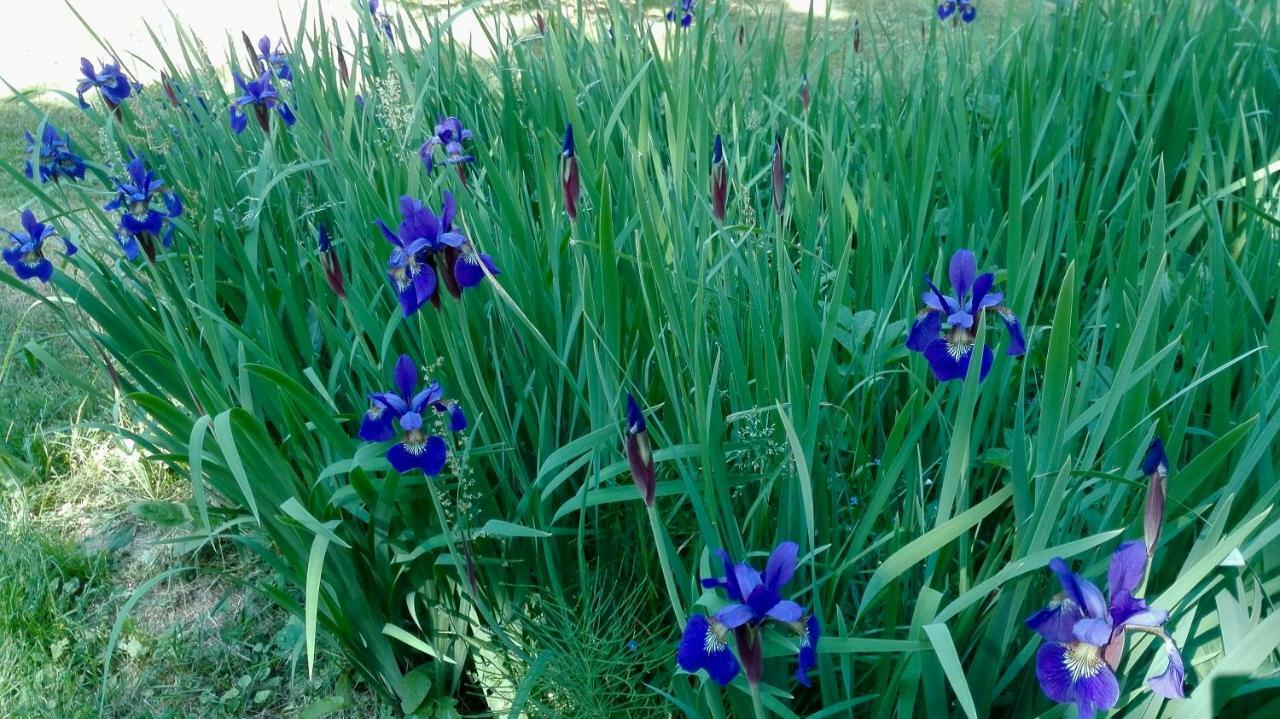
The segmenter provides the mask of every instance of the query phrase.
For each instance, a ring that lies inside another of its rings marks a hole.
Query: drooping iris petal
[[[689,619],[682,636],[677,655],[677,662],[684,671],[694,673],[700,670],[706,670],[711,679],[722,686],[728,685],[739,673],[740,667],[723,634],[714,627],[707,618],[701,615],[692,615]]]
[[[1167,644],[1168,664],[1164,672],[1156,676],[1148,678],[1147,683],[1152,692],[1167,699],[1180,699],[1184,698],[1185,667],[1181,656],[1177,648]]]
[[[807,687],[811,685],[808,676],[809,670],[816,666],[817,647],[821,633],[820,625],[816,616],[810,616],[806,624],[806,631],[798,652],[797,658],[796,681]]]
[[[1006,307],[997,307],[996,311],[1004,323],[1010,340],[1010,344],[1007,350],[1007,356],[1017,356],[1027,353],[1025,340],[1020,322],[1016,316]]]
[[[488,255],[481,253],[472,253],[461,256],[456,263],[454,269],[454,276],[460,286],[464,288],[470,288],[479,285],[485,278],[485,268],[492,275],[502,274]]]
[[[1038,633],[1047,640],[1057,642],[1065,642],[1073,640],[1075,636],[1073,630],[1076,622],[1083,618],[1083,614],[1079,606],[1066,596],[1062,595],[1053,601],[1045,608],[1040,610],[1024,621],[1027,626]]]
[[[911,351],[924,352],[932,342],[936,340],[941,330],[942,317],[938,311],[927,310],[918,315],[909,333],[906,346]]]
[[[392,425],[393,414],[385,407],[380,404],[371,395],[371,407],[364,413],[358,433],[359,438],[365,441],[380,442],[392,439],[395,435]]]
[[[972,344],[966,345],[952,342],[945,339],[936,339],[925,348],[924,355],[938,381],[946,381],[962,379],[967,375],[972,355]],[[994,360],[994,353],[990,347],[985,347],[980,368],[979,381],[984,380],[989,372]]]
[[[1093,717],[1097,710],[1109,708],[1118,700],[1119,688],[1115,675],[1102,660],[1098,648],[1078,642],[1066,644],[1051,642],[1045,644],[1038,650],[1036,658],[1036,675],[1043,691],[1051,700],[1061,703],[1076,703],[1081,717]]]
[[[442,438],[438,436],[432,435],[427,437],[422,447],[410,447],[403,443],[392,446],[387,453],[387,459],[398,473],[406,473],[416,469],[420,470],[427,476],[437,476],[443,468],[447,458],[447,446]]]

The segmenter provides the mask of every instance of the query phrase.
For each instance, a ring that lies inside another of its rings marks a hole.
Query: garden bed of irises
[[[493,57],[474,56],[441,21],[369,2],[349,28],[315,15],[282,36],[234,37],[230,77],[190,42],[167,48],[161,82],[138,86],[120,52],[86,61],[74,96],[100,129],[97,137],[68,138],[33,115],[29,157],[3,160],[33,193],[29,211],[5,221],[6,283],[50,304],[148,424],[133,440],[189,481],[192,538],[244,544],[275,572],[261,589],[304,621],[307,661],[343,661],[395,711],[424,717],[499,712],[513,716],[1026,716],[1068,703],[1081,715],[1188,716],[1263,710],[1280,637],[1275,466],[1280,419],[1277,243],[1276,9],[1266,3],[1083,2],[985,29],[978,2],[950,2],[922,11],[920,29],[678,1],[665,14],[614,1],[595,9],[543,7],[528,21],[481,13]],[[26,351],[56,370],[61,362],[33,343]]]

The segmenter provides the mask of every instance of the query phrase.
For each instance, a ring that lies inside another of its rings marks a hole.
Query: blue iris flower
[[[273,50],[269,36],[263,36],[258,43],[259,56],[263,63],[281,80],[291,82],[293,78],[291,67],[288,58],[288,54],[284,51],[283,41],[278,41]]]
[[[758,683],[762,670],[761,640],[759,634],[768,625],[782,625],[799,636],[796,678],[802,684],[809,686],[808,672],[816,665],[816,647],[821,634],[820,624],[814,616],[804,619],[805,609],[798,604],[781,596],[780,590],[794,576],[799,546],[793,542],[782,542],[773,550],[762,573],[747,563],[734,564],[725,550],[715,551],[723,562],[725,577],[702,579],[703,588],[722,588],[733,603],[710,616],[694,615],[689,618],[680,643],[677,662],[687,673],[705,669],[713,680],[723,686],[731,682],[744,666],[750,683]],[[728,633],[734,631],[737,657],[730,648]]]
[[[399,425],[400,441],[388,448],[386,458],[397,472],[406,473],[417,468],[429,476],[437,476],[444,467],[447,457],[447,444],[441,435],[431,433],[425,425],[424,414],[428,408],[441,415],[448,415],[447,430],[456,432],[467,428],[467,418],[456,402],[444,399],[441,385],[437,382],[431,382],[417,392],[417,370],[409,355],[400,355],[394,369],[395,391],[369,394],[370,406],[364,415],[358,436],[365,441],[380,442],[392,439],[397,435],[392,421]]]
[[[132,94],[133,86],[131,82],[115,63],[104,63],[101,70],[95,70],[93,63],[86,58],[81,57],[81,77],[77,85],[77,94],[80,106],[84,108],[88,107],[83,94],[96,87],[107,105],[113,110]]]
[[[374,21],[375,25],[379,27],[389,40],[394,41],[394,32],[390,15],[384,11],[380,11],[380,4],[379,0],[368,0],[368,9],[371,17]]]
[[[1150,606],[1132,594],[1142,582],[1146,570],[1147,554],[1143,541],[1129,541],[1120,545],[1113,554],[1108,571],[1109,599],[1090,581],[1072,572],[1061,558],[1051,560],[1049,567],[1058,577],[1063,590],[1050,604],[1027,619],[1025,624],[1046,639],[1036,654],[1036,676],[1046,696],[1058,703],[1075,703],[1082,719],[1093,718],[1098,711],[1112,708],[1119,698],[1120,688],[1117,675],[1125,645],[1125,633],[1135,631],[1157,636],[1163,641],[1168,660],[1165,672],[1148,679],[1148,685],[1153,692],[1166,698],[1182,698],[1185,668],[1176,644],[1162,628],[1168,619],[1168,612]]]
[[[958,12],[961,20],[966,23],[972,22],[976,17],[977,12],[972,0],[947,0],[937,6],[937,14],[940,20],[945,20],[951,17]]]
[[[16,232],[0,229],[9,237],[9,242],[1,253],[4,261],[12,267],[17,277],[22,280],[37,279],[46,284],[52,276],[53,265],[43,252],[43,243],[57,234],[53,226],[38,222],[32,211],[26,209],[21,216],[22,230]],[[62,237],[65,255],[69,257],[77,251],[76,245]]]
[[[37,144],[33,135],[29,132],[23,133],[27,144],[27,158],[25,166],[25,176],[33,180],[37,171],[41,182],[53,181],[57,182],[66,177],[76,180],[84,179],[86,168],[84,161],[69,148],[69,132],[64,139],[53,125],[45,123],[41,135],[41,141]]]
[[[235,100],[230,107],[230,126],[236,134],[240,134],[248,123],[244,108],[251,107],[254,111],[256,120],[264,133],[269,133],[269,111],[275,109],[287,126],[292,126],[296,121],[296,117],[285,102],[281,100],[278,92],[272,83],[270,71],[264,71],[257,79],[246,81],[238,72],[233,73],[236,84],[243,90],[244,94]]]
[[[400,197],[401,223],[394,233],[380,218],[375,222],[394,249],[388,260],[388,277],[396,291],[404,315],[409,317],[429,301],[439,307],[439,285],[442,278],[449,292],[457,298],[463,289],[478,285],[485,276],[485,268],[491,275],[501,273],[488,255],[477,252],[466,237],[454,229],[453,224],[456,214],[456,202],[452,193],[446,190],[442,194],[442,213],[438,217],[429,207],[409,196]],[[437,268],[437,260],[443,263],[443,269]]]
[[[963,249],[953,254],[948,272],[955,296],[943,294],[927,275],[925,281],[929,289],[922,295],[925,306],[917,315],[906,342],[909,350],[923,353],[937,379],[943,381],[963,379],[967,373],[981,319],[988,312],[994,312],[1002,319],[1010,337],[1009,356],[1017,356],[1026,353],[1025,341],[1019,320],[1010,309],[1002,304],[1003,293],[992,291],[995,276],[990,273],[977,275],[976,260],[971,250]],[[985,379],[995,358],[990,347],[986,347],[981,360],[980,379]],[[944,318],[950,328],[944,333],[942,329]]]
[[[420,147],[419,154],[427,171],[432,172],[435,166],[435,154],[437,148],[443,148],[445,155],[443,163],[447,165],[454,165],[474,162],[475,157],[465,154],[462,141],[472,139],[473,133],[464,127],[459,119],[451,116],[439,121],[434,130],[434,134]]]
[[[675,0],[672,4],[671,8],[666,14],[666,19],[671,22],[679,21],[681,28],[689,28],[694,18],[694,0]]]
[[[182,215],[183,207],[180,197],[172,191],[164,191],[164,182],[147,169],[141,157],[135,155],[127,167],[127,178],[115,179],[116,197],[103,207],[107,212],[121,210],[120,225],[121,232],[116,239],[130,261],[136,258],[140,248],[145,252],[149,260],[154,261],[156,255],[155,240],[158,236],[166,248],[171,245],[174,228],[172,219]]]

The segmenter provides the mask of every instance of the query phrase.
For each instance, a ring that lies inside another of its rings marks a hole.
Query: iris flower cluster
[[[442,280],[453,297],[460,297],[462,290],[476,286],[484,279],[486,268],[489,274],[498,275],[500,271],[488,255],[476,251],[467,238],[452,227],[456,214],[456,200],[447,189],[443,194],[442,212],[437,216],[429,207],[409,196],[400,197],[401,222],[394,233],[380,218],[375,222],[394,249],[388,260],[387,274],[396,292],[404,315],[409,317],[428,301],[439,307],[438,286]],[[437,268],[437,257],[444,266]]]
[[[29,132],[23,133],[27,144],[27,158],[25,166],[25,176],[34,180],[37,172],[41,182],[53,181],[58,183],[63,177],[81,181],[85,177],[86,167],[84,161],[69,148],[69,132],[64,139],[53,125],[46,123],[41,133],[41,141],[37,144],[34,136]]]
[[[685,28],[690,27],[694,18],[694,12],[695,0],[675,0],[672,4],[671,9],[667,11],[666,16],[667,21],[674,22],[678,20],[680,27]]]
[[[917,315],[906,342],[908,350],[923,353],[938,381],[960,380],[966,376],[982,319],[988,312],[997,314],[1004,323],[1010,339],[1007,355],[1016,356],[1026,353],[1025,341],[1019,320],[1003,303],[1003,293],[992,291],[995,276],[991,273],[977,275],[976,260],[972,251],[961,249],[951,257],[949,276],[954,295],[944,295],[926,274],[925,282],[929,289],[923,294],[924,307]],[[981,360],[980,379],[985,379],[994,360],[994,354],[990,347],[985,347]],[[942,331],[944,318],[948,329]]]
[[[381,442],[393,439],[399,434],[399,441],[387,449],[386,458],[397,472],[404,473],[417,469],[429,476],[436,476],[442,471],[447,459],[447,444],[443,437],[433,433],[426,427],[424,414],[430,409],[437,415],[448,415],[447,430],[457,432],[467,428],[466,416],[456,402],[445,399],[441,384],[433,381],[418,391],[417,370],[413,361],[408,355],[401,355],[396,362],[393,378],[396,386],[396,390],[369,394],[370,408],[364,413],[358,436],[365,441]]]
[[[46,284],[51,278],[53,269],[51,261],[43,255],[44,241],[58,235],[52,226],[38,221],[32,211],[26,209],[21,216],[22,229],[16,232],[0,229],[9,237],[7,245],[0,254],[5,262],[11,266],[18,278],[22,280],[37,279]],[[67,239],[59,237],[63,241],[65,255],[69,257],[75,254],[78,248]]]
[[[436,149],[443,149],[445,156],[442,162],[446,165],[457,165],[460,177],[465,180],[463,164],[474,162],[474,156],[465,154],[462,143],[465,140],[471,140],[473,136],[472,132],[464,127],[458,118],[450,116],[439,121],[435,127],[433,133],[420,148],[419,153],[427,172],[432,172],[436,164]]]
[[[937,6],[937,15],[940,20],[946,20],[957,14],[962,21],[966,23],[971,23],[976,17],[977,11],[975,6],[971,0],[947,0]]]
[[[793,542],[782,542],[773,550],[762,573],[747,563],[734,564],[725,550],[715,551],[723,562],[725,577],[701,580],[704,588],[722,588],[733,603],[710,616],[690,615],[683,633],[677,656],[678,666],[690,673],[705,669],[712,680],[723,686],[733,681],[740,671],[744,671],[751,687],[757,686],[763,674],[763,633],[768,626],[783,627],[798,636],[796,680],[809,687],[808,671],[816,665],[816,648],[822,630],[815,615],[805,619],[805,609],[795,602],[781,597],[780,590],[794,576],[799,546]],[[729,641],[731,631],[736,654]]]
[[[379,27],[389,40],[394,41],[394,32],[390,15],[384,11],[380,11],[380,4],[379,0],[368,0],[368,11],[376,26]]]
[[[82,77],[79,81],[76,89],[79,103],[82,108],[89,107],[84,98],[85,93],[96,87],[108,108],[114,110],[126,99],[131,96],[134,88],[130,80],[115,63],[104,63],[101,70],[96,70],[92,62],[85,58],[81,58],[81,68]]]
[[[296,121],[296,117],[287,104],[281,98],[271,80],[271,70],[266,70],[258,78],[246,81],[238,72],[233,73],[235,81],[244,93],[231,104],[229,118],[231,127],[236,134],[241,134],[247,123],[247,116],[244,109],[251,108],[260,127],[264,133],[270,133],[269,112],[274,109],[280,116],[287,126],[292,126]]]
[[[149,260],[154,262],[156,255],[155,241],[158,237],[166,248],[172,244],[173,226],[172,220],[183,214],[183,205],[178,195],[172,191],[164,190],[164,182],[147,169],[141,157],[134,156],[127,168],[127,177],[115,179],[116,196],[102,208],[109,212],[120,210],[119,233],[116,238],[127,258],[133,261],[142,249]]]

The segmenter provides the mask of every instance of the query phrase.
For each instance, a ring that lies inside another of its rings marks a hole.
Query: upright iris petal
[[[1026,347],[1020,323],[1012,311],[1002,304],[1004,294],[992,291],[995,276],[990,273],[978,275],[976,259],[970,250],[962,249],[953,254],[948,273],[954,296],[943,294],[926,274],[925,282],[928,289],[923,296],[924,307],[918,312],[908,334],[906,345],[909,350],[922,353],[937,380],[946,381],[962,379],[967,376],[978,331],[983,317],[988,313],[994,313],[1002,319],[1010,337],[1007,354],[1014,356],[1025,353]],[[994,361],[994,354],[990,347],[985,347],[980,361],[979,380],[985,379]],[[948,327],[947,331],[943,330],[944,319]]]
[[[0,229],[8,238],[8,243],[0,253],[0,257],[12,268],[18,278],[22,280],[37,279],[46,284],[51,279],[53,269],[51,261],[44,256],[44,242],[57,234],[55,229],[50,225],[39,222],[32,211],[26,209],[21,216],[22,229],[16,232]],[[64,238],[59,238],[63,240],[65,256],[71,257],[77,250],[76,246]]]

